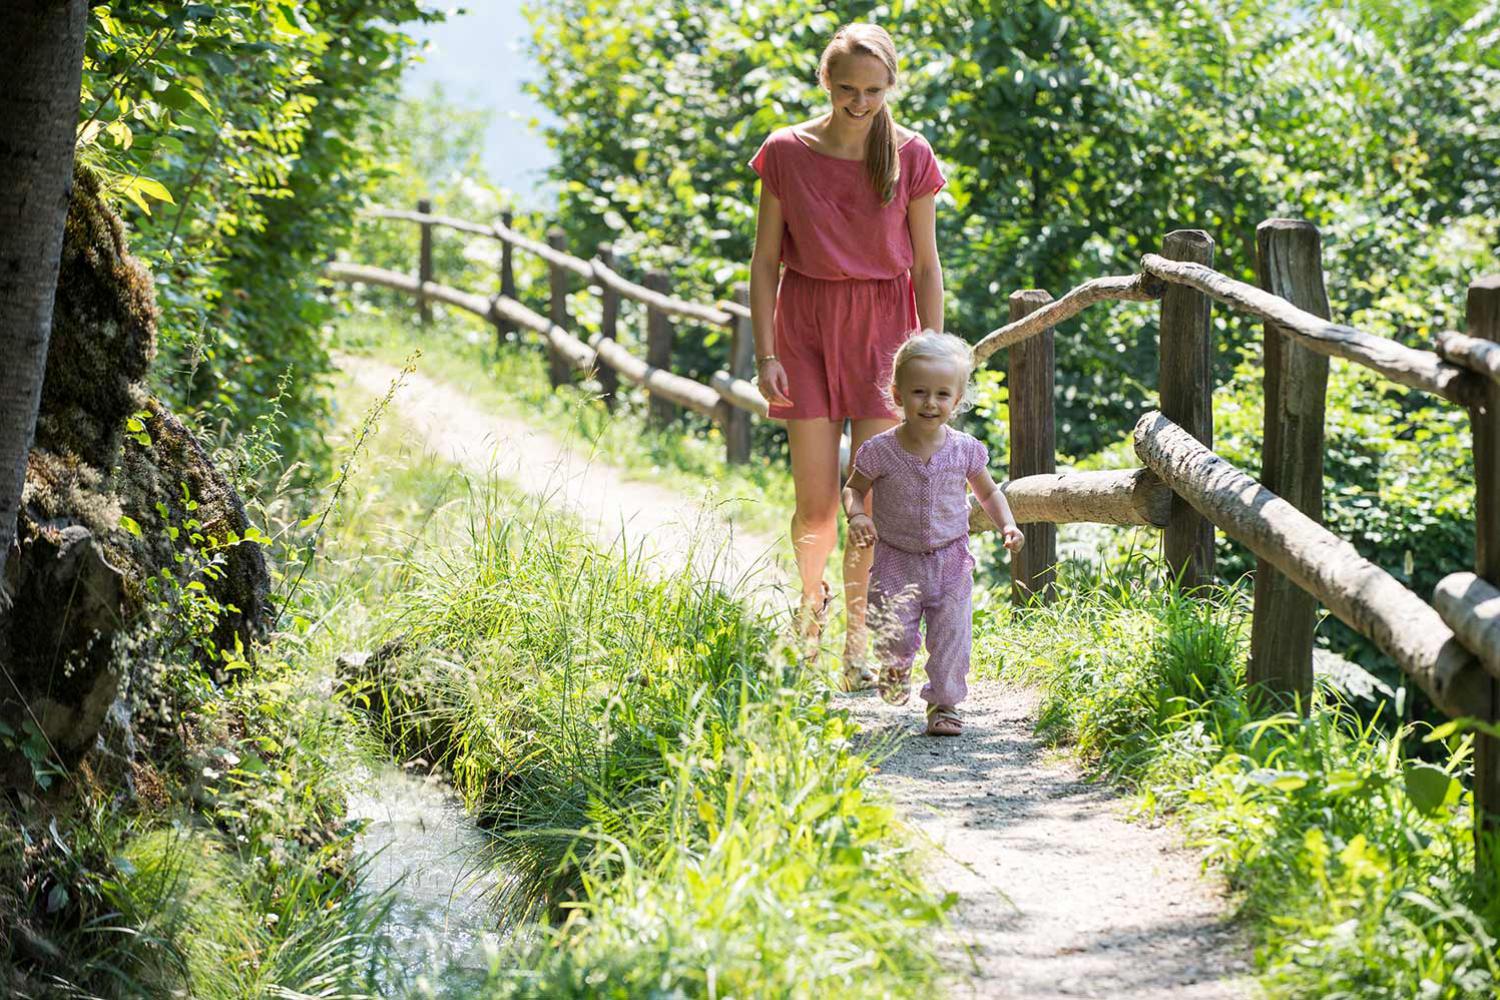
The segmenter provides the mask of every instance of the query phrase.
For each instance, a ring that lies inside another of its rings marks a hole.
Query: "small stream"
[[[504,937],[492,903],[501,878],[486,862],[491,838],[477,826],[449,787],[438,778],[418,776],[385,762],[367,773],[348,797],[348,818],[370,821],[355,843],[356,854],[366,865],[366,890],[373,894],[389,890],[394,901],[384,929],[391,943],[393,964],[402,970],[401,983],[382,983],[393,991],[424,975],[440,994],[454,994],[481,981]]]

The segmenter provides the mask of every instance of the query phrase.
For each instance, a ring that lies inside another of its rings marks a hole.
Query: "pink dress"
[[[949,426],[944,444],[926,461],[902,448],[893,429],[873,436],[861,446],[854,460],[855,469],[873,482],[871,513],[878,534],[868,591],[869,620],[877,656],[904,677],[910,669],[922,639],[920,628],[926,622],[927,680],[919,695],[930,704],[957,705],[967,696],[966,679],[971,656],[973,560],[968,550],[968,485],[987,468],[989,454],[983,442]]]
[[[892,203],[883,206],[866,175],[864,163],[827,156],[812,149],[789,127],[770,135],[749,163],[762,178],[763,187],[781,202],[784,221],[781,254],[786,267],[778,289],[775,319],[776,353],[787,371],[792,405],[770,407],[772,419],[898,418],[884,395],[893,353],[918,324],[915,299],[909,272],[914,256],[906,215],[910,201],[939,191],[946,182],[928,142],[915,134],[899,149],[900,175]]]

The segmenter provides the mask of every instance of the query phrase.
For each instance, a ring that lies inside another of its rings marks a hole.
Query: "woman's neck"
[[[830,112],[823,118],[820,139],[829,152],[851,158],[863,156],[866,148],[870,127],[868,123],[862,125],[840,120],[838,112]]]

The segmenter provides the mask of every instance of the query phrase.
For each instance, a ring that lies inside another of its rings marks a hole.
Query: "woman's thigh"
[[[840,488],[839,445],[843,422],[823,419],[787,420],[791,462],[798,513],[805,517],[835,517],[838,508]]]

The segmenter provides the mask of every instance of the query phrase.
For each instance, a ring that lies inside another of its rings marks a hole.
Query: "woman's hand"
[[[758,363],[757,384],[762,394],[770,404],[786,406],[793,405],[789,394],[789,380],[785,368],[779,360],[772,358]]]
[[[1024,547],[1025,537],[1021,530],[1016,525],[1008,525],[1003,528],[1002,534],[1004,547],[1012,553],[1018,552]]]
[[[858,548],[867,548],[874,544],[879,538],[873,520],[868,514],[858,513],[849,518],[848,525],[849,540]]]

